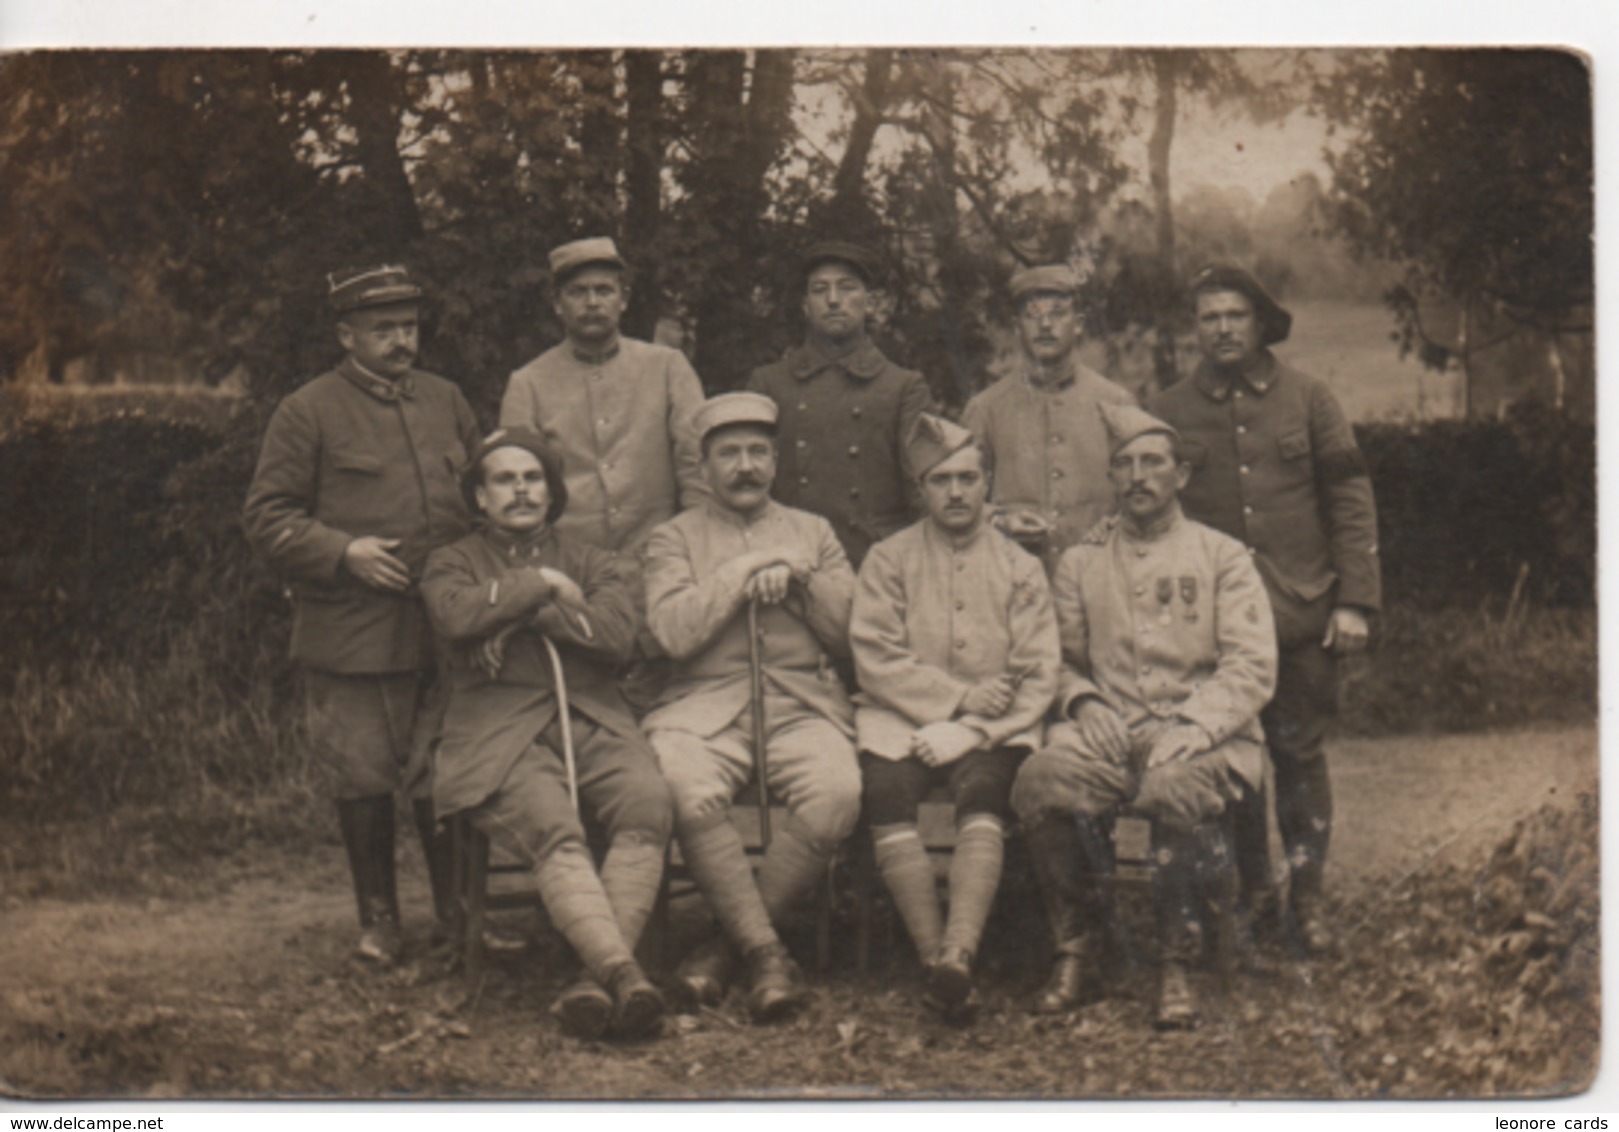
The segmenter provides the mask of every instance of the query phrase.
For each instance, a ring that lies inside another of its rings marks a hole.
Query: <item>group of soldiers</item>
[[[1113,821],[1123,809],[1153,821],[1162,1028],[1194,1025],[1199,1012],[1186,969],[1201,957],[1207,896],[1234,858],[1241,883],[1237,918],[1316,954],[1333,946],[1321,885],[1333,814],[1322,739],[1336,707],[1336,658],[1364,647],[1380,595],[1372,491],[1350,428],[1329,389],[1274,357],[1291,319],[1247,271],[1216,265],[1190,281],[1201,365],[1148,406],[1081,363],[1080,280],[1064,264],[1021,269],[1010,280],[1020,352],[1015,368],[969,402],[959,424],[937,413],[924,377],[887,359],[867,333],[882,266],[864,247],[818,243],[801,262],[806,339],[735,392],[709,398],[681,352],[621,335],[629,269],[610,238],[558,246],[548,259],[563,340],[511,376],[496,432],[482,437],[458,388],[415,367],[422,290],[397,266],[328,279],[345,361],[288,396],[272,418],[246,506],[246,530],[288,583],[295,602],[291,654],[305,669],[309,736],[331,778],[358,902],[361,958],[388,965],[404,951],[394,873],[395,791],[409,793],[427,857],[439,935],[459,930],[444,821],[459,814],[528,866],[550,919],[583,968],[551,1007],[569,1034],[654,1033],[667,1003],[634,957],[674,839],[717,924],[671,980],[682,998],[714,1005],[743,977],[748,1011],[759,1022],[786,1016],[805,999],[805,979],[777,932],[859,824],[925,970],[924,1003],[951,1020],[973,1016],[975,955],[1000,881],[1006,833],[1022,830],[1050,922],[1057,957],[1032,1009],[1060,1013],[1081,1004],[1106,965]],[[917,819],[923,798],[942,786],[955,804],[956,830],[944,905]],[[732,799],[751,781],[786,808],[755,871],[731,815]],[[1264,789],[1267,751],[1288,875],[1284,896],[1270,858]]]

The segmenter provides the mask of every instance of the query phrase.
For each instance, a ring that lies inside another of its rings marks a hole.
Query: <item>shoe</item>
[[[784,1018],[802,1004],[807,992],[801,972],[783,944],[777,942],[752,949],[747,956],[750,973],[749,1012],[755,1022],[772,1022]]]
[[[632,961],[618,968],[611,977],[610,984],[614,1007],[614,1023],[618,1034],[628,1038],[640,1038],[649,1036],[656,1031],[667,1008],[663,997],[638,964]]]
[[[1065,1013],[1081,1005],[1084,1000],[1085,963],[1081,952],[1064,951],[1057,954],[1048,980],[1037,996],[1031,1008],[1032,1013],[1045,1015]]]
[[[550,1008],[550,1012],[560,1020],[564,1032],[572,1037],[583,1040],[598,1040],[605,1032],[613,1017],[614,1003],[612,996],[588,973],[563,990]]]
[[[1159,990],[1154,1019],[1154,1028],[1161,1031],[1194,1029],[1199,1024],[1200,1016],[1195,996],[1191,988],[1184,964],[1173,960],[1165,960],[1162,965]]]
[[[685,997],[695,1006],[717,1006],[724,998],[735,961],[735,955],[728,941],[721,934],[715,934],[690,953],[677,969],[675,978]]]
[[[927,969],[925,1002],[948,1016],[960,1010],[973,994],[974,988],[971,968],[973,956],[960,947],[944,947]]]
[[[527,950],[530,945],[529,937],[522,933],[492,924],[486,924],[481,935],[484,952],[494,954],[513,954]],[[441,920],[436,920],[429,937],[430,946],[436,948],[461,945],[463,932],[458,922]]]
[[[397,920],[390,913],[374,913],[368,924],[364,925],[355,949],[355,955],[361,960],[382,967],[391,967],[400,963],[404,953],[404,940]]]

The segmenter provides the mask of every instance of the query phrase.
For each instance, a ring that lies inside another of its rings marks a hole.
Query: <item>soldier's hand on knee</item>
[[[1083,699],[1073,713],[1072,718],[1081,739],[1087,747],[1116,764],[1123,765],[1129,761],[1131,744],[1127,726],[1116,710],[1101,699]]]
[[[1001,717],[1011,707],[1015,693],[1015,684],[1011,675],[1003,675],[994,679],[982,682],[972,687],[963,699],[961,709],[963,713],[990,719]]]
[[[1323,647],[1339,656],[1349,655],[1364,650],[1368,643],[1370,630],[1368,618],[1358,609],[1341,605],[1333,610],[1323,641]]]
[[[1186,760],[1209,749],[1211,745],[1209,735],[1201,726],[1194,724],[1183,724],[1167,728],[1154,739],[1150,748],[1146,767],[1150,769]]]
[[[343,551],[343,565],[351,575],[369,587],[387,592],[406,592],[412,583],[408,567],[391,553],[399,548],[401,540],[366,536],[352,540]]]

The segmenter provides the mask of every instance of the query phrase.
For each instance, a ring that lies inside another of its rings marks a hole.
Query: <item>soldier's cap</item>
[[[1286,340],[1291,332],[1292,315],[1276,301],[1250,272],[1233,264],[1218,263],[1205,266],[1193,275],[1188,286],[1188,293],[1194,306],[1198,295],[1206,291],[1221,290],[1235,291],[1246,296],[1253,305],[1261,333],[1261,345],[1268,346]]]
[[[1123,404],[1100,403],[1098,407],[1107,437],[1110,457],[1128,444],[1142,436],[1154,433],[1160,433],[1168,436],[1178,444],[1180,438],[1178,432],[1166,422],[1133,405]]]
[[[777,429],[778,411],[776,403],[768,396],[750,392],[733,392],[718,395],[703,402],[693,416],[694,427],[700,441],[719,429],[733,425],[747,424],[763,428],[774,435]]]
[[[563,457],[547,436],[531,428],[516,426],[499,428],[485,437],[473,452],[462,476],[463,495],[470,511],[476,514],[478,510],[475,491],[482,481],[482,462],[489,454],[502,448],[513,447],[523,449],[531,453],[539,460],[545,473],[550,499],[546,517],[546,524],[553,523],[565,510],[568,497],[565,481]]]
[[[342,315],[366,308],[419,302],[424,294],[412,281],[405,267],[394,265],[379,265],[361,269],[327,274],[329,305],[335,314]]]
[[[1028,297],[1036,294],[1075,295],[1081,289],[1077,272],[1067,263],[1022,268],[1014,273],[1008,284],[1014,303],[1020,303]]]
[[[823,241],[814,244],[807,249],[801,259],[801,274],[806,281],[812,272],[821,265],[830,262],[841,263],[853,269],[862,279],[868,287],[877,285],[882,276],[881,263],[877,256],[869,250],[858,245],[843,241]]]
[[[943,417],[924,412],[918,415],[905,441],[905,456],[912,473],[917,479],[923,478],[934,468],[959,451],[974,444],[977,438],[971,431]]]
[[[577,271],[590,265],[605,265],[624,270],[627,265],[620,255],[613,240],[609,237],[590,237],[563,244],[551,250],[549,254],[549,266],[555,283],[560,284]]]

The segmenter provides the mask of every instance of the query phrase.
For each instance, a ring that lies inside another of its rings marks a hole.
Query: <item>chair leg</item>
[[[459,815],[452,819],[452,843],[461,919],[464,931],[462,942],[463,967],[468,980],[475,986],[482,979],[485,957],[483,944],[486,914],[489,844],[487,837],[464,816]]]

